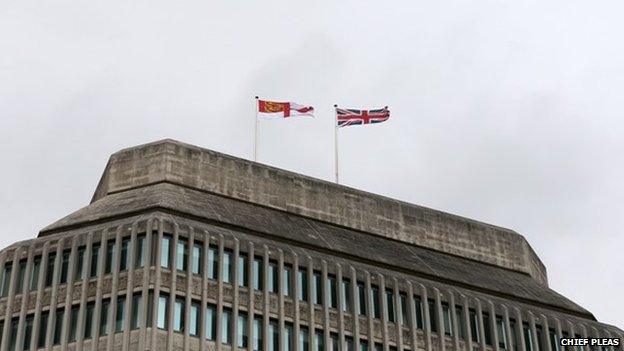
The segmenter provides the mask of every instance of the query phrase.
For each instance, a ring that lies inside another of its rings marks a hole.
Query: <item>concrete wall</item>
[[[167,182],[226,196],[324,221],[459,256],[526,273],[545,285],[547,281],[545,267],[524,238],[513,231],[446,213],[418,206],[245,160],[170,140],[165,140],[122,150],[112,155],[93,197],[92,202],[109,194],[161,182]]]

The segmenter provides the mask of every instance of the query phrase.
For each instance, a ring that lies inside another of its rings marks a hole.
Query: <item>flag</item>
[[[306,106],[291,102],[277,102],[261,100],[258,100],[258,107],[257,114],[260,119],[275,119],[286,118],[296,116],[307,115],[313,117],[314,109],[312,106]]]
[[[390,113],[387,106],[381,109],[370,110],[366,110],[348,109],[336,108],[337,127],[344,127],[354,125],[359,125],[375,123],[380,123],[385,121],[389,119]]]

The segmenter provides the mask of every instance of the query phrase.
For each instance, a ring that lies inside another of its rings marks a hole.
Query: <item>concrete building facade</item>
[[[549,288],[545,266],[522,236],[510,230],[334,184],[170,140],[165,140],[118,151],[112,155],[89,205],[42,229],[36,239],[18,242],[0,251],[0,350],[153,350],[346,351],[471,350],[490,351],[560,351],[559,339],[572,336],[595,337],[624,337],[621,329],[598,322],[590,312]]]

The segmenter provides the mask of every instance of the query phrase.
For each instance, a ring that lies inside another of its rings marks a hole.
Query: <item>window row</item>
[[[60,284],[65,284],[71,275],[75,281],[80,281],[83,276],[83,270],[86,266],[86,246],[77,247],[75,262],[70,265],[71,250],[67,249],[62,252],[57,262],[56,252],[50,252],[44,260],[41,256],[34,257],[28,276],[28,281],[26,281],[27,259],[23,259],[17,262],[17,267],[13,267],[14,262],[6,262],[3,268],[0,279],[0,297],[8,296],[11,291],[11,275],[16,274],[15,284],[12,288],[15,294],[37,290],[40,277],[43,273],[44,287],[50,287],[56,280]],[[116,249],[115,240],[109,240],[103,249],[100,243],[92,243],[88,277],[95,277],[100,273],[109,274],[115,269],[119,271],[125,271],[133,264],[135,268],[143,267],[145,263],[145,255],[146,251],[145,234],[137,236],[136,240],[134,262],[130,263],[130,237],[124,238],[121,242],[119,254]],[[100,255],[104,255],[103,267],[100,269]],[[59,264],[58,277],[54,276],[56,264]],[[116,255],[120,255],[118,267],[114,267],[116,260]]]
[[[10,322],[9,333],[8,350],[29,350],[32,343],[36,343],[36,348],[43,348],[48,343],[55,345],[61,344],[63,335],[63,328],[66,328],[67,342],[75,342],[78,335],[79,324],[82,328],[83,339],[90,339],[94,337],[107,335],[112,332],[114,333],[121,332],[126,328],[127,305],[126,296],[122,295],[117,297],[114,301],[105,298],[101,302],[99,320],[95,320],[96,303],[92,301],[87,303],[84,316],[84,322],[80,324],[79,317],[80,304],[71,306],[68,318],[65,318],[65,307],[61,307],[52,311],[46,310],[42,311],[38,323],[37,334],[34,336],[34,314],[27,314],[22,331],[21,345],[17,345],[17,339],[19,317],[13,318]],[[148,313],[151,309],[144,305],[142,297],[140,293],[132,295],[130,303],[131,318],[129,327],[134,330],[139,328],[145,320],[149,318]],[[0,333],[2,333],[4,323],[3,320],[0,324]],[[48,325],[52,325],[48,335]]]

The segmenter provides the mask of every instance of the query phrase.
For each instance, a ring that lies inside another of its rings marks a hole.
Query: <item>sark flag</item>
[[[388,120],[390,116],[390,112],[387,106],[381,109],[367,110],[336,108],[336,119],[337,127],[343,127],[355,125],[362,125],[367,124],[380,123]]]
[[[258,118],[266,120],[271,119],[276,119],[287,118],[297,116],[309,116],[314,117],[314,107],[302,105],[294,102],[278,102],[262,100],[258,100],[258,107],[257,114]]]

